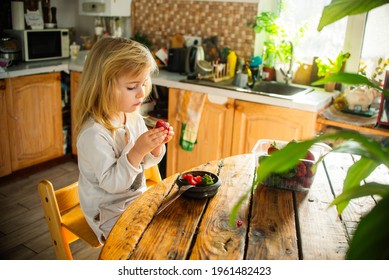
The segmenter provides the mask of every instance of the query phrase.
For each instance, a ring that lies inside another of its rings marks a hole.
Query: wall
[[[227,2],[223,2],[180,0],[132,0],[134,8],[132,12],[132,22],[134,22],[133,31],[138,31],[146,35],[152,42],[154,48],[169,47],[170,43],[170,38],[177,33],[198,36],[204,38],[217,35],[219,48],[228,47],[236,51],[239,56],[245,56],[252,57],[254,50],[254,33],[252,29],[247,26],[247,21],[254,19],[258,9],[258,3]],[[57,6],[57,19],[59,27],[68,28],[74,27],[75,32],[72,39],[78,43],[82,43],[80,36],[94,34],[94,16],[82,16],[78,15],[78,0],[51,0],[51,6]],[[0,31],[4,28],[10,28],[10,17],[5,17],[1,19]],[[10,0],[1,0],[2,12],[9,14],[9,4]],[[37,0],[25,0],[28,1],[39,1]],[[131,29],[130,22],[128,28]]]
[[[171,37],[178,33],[185,35],[191,35],[205,38],[218,35],[218,48],[228,47],[236,51],[239,56],[244,56],[251,57],[254,52],[254,44],[255,34],[251,27],[247,27],[247,22],[253,19],[257,13],[258,7],[258,3],[243,3],[200,1],[178,0],[133,0],[135,8],[132,12],[133,22],[135,23],[134,30],[146,34],[156,48],[165,47],[169,47]]]

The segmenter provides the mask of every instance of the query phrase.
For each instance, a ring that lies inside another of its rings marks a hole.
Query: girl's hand
[[[141,162],[146,154],[155,150],[163,144],[169,133],[168,131],[163,128],[154,128],[156,129],[151,129],[147,131],[141,135],[139,137],[136,141],[133,148],[128,152],[127,157],[130,163],[135,166],[139,166]]]
[[[171,139],[172,141],[172,139],[174,135],[174,130],[172,126],[169,125],[171,124],[167,123],[169,126],[169,130],[166,132],[168,132],[165,138],[163,143],[168,143]]]
[[[152,151],[151,152],[154,156],[158,156],[161,152],[162,148],[162,144],[168,143],[173,137],[174,136],[174,132],[173,127],[169,125],[170,124],[166,122],[169,128],[167,131],[166,127],[164,130],[165,134],[166,132],[165,137],[161,145],[157,147]]]

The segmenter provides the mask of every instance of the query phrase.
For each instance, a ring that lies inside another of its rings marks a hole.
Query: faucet
[[[286,44],[287,42],[290,46],[290,57],[289,68],[285,74],[285,72],[281,67],[280,70],[282,74],[284,77],[285,83],[288,84],[292,79],[293,75],[292,71],[293,63],[293,43],[290,41],[285,41]]]

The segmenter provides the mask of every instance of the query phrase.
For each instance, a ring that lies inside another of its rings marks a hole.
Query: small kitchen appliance
[[[117,17],[129,17],[131,14],[131,0],[78,0],[79,4],[79,14],[82,15],[94,16]]]
[[[21,53],[18,41],[14,38],[4,34],[0,34],[0,59],[1,63],[0,66],[5,68],[6,67],[10,66],[12,64],[16,64],[21,61]]]
[[[202,60],[204,60],[204,50],[202,46],[198,44],[198,42],[196,39],[193,46],[189,47],[186,58],[185,71],[188,76],[188,78],[194,78],[198,75],[197,74],[199,71],[197,63]]]
[[[21,54],[22,60],[27,62],[32,61],[37,61],[54,59],[65,58],[69,57],[70,53],[69,48],[69,29],[42,29],[40,30],[5,30],[5,33],[17,39],[20,44],[21,50]]]
[[[185,71],[186,48],[169,48],[168,53],[168,61],[167,70],[171,72],[173,72],[184,73]]]

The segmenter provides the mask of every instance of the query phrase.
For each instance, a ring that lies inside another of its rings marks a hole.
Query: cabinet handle
[[[225,108],[228,109],[226,110],[231,109],[232,105],[229,103],[228,102],[225,106]]]
[[[235,107],[236,112],[237,111],[241,111],[242,110],[242,106],[238,105]]]

